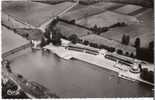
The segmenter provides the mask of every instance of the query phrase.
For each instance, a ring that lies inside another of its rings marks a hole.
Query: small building
[[[69,46],[69,45],[71,42],[67,40],[63,39],[61,39],[62,45],[63,46]]]
[[[37,48],[40,47],[41,42],[44,37],[42,30],[38,29],[34,29],[24,28],[18,28],[20,29],[16,29],[16,32],[22,35],[23,36],[27,35],[27,37],[26,38],[31,41],[32,45],[33,43],[33,48]]]
[[[108,54],[107,53],[108,51],[103,49],[98,52],[102,55]]]

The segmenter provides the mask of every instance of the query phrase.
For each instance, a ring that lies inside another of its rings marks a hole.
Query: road
[[[79,4],[79,0],[77,0],[77,2],[73,4],[73,5],[61,12],[56,16],[53,18],[53,17],[49,20],[40,26],[39,29],[40,29],[44,32],[45,32],[45,28],[46,28],[48,24],[50,24],[51,21],[57,17],[60,17],[61,16],[70,10],[74,7]]]

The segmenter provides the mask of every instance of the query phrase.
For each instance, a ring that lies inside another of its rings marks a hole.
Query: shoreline
[[[74,59],[75,59],[86,62],[90,64],[96,65],[97,66],[101,68],[104,68],[108,70],[113,71],[117,73],[118,73],[118,77],[128,80],[133,81],[139,81],[146,84],[154,86],[154,83],[149,82],[141,79],[140,77],[140,73],[131,73],[128,68],[127,68],[123,70],[118,68],[124,67],[123,68],[125,67],[121,65],[118,65],[114,62],[107,59],[102,55],[101,54],[97,55],[87,54],[89,53],[75,51],[71,50],[66,50],[65,47],[58,47],[51,45],[47,45],[49,46],[45,46],[44,49],[47,49],[51,51],[61,58],[68,60],[73,58]]]

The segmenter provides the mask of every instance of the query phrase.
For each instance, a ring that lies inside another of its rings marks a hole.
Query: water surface
[[[58,57],[54,54],[43,55],[41,51],[31,52],[31,50],[27,50],[27,52],[25,52],[11,60],[11,65],[14,72],[22,74],[24,77],[32,81],[35,81],[43,85],[48,88],[59,96],[62,97],[69,97],[67,98],[76,97],[76,98],[83,97],[130,97],[128,96],[134,97],[149,96],[153,96],[152,90],[152,87],[148,85],[137,82],[133,82],[119,78],[118,78],[116,73],[105,69],[100,68],[97,66],[92,65],[81,61],[75,60],[65,60]]]

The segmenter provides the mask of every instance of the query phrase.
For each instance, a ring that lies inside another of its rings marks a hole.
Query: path
[[[74,7],[79,4],[79,0],[76,0],[78,1],[71,6],[72,7],[67,8],[63,11],[61,12],[53,18],[52,18],[40,26],[39,29],[40,29],[44,32],[45,32],[45,28],[46,28],[48,24],[50,24],[51,21],[57,17],[59,17],[66,13],[67,12]]]

